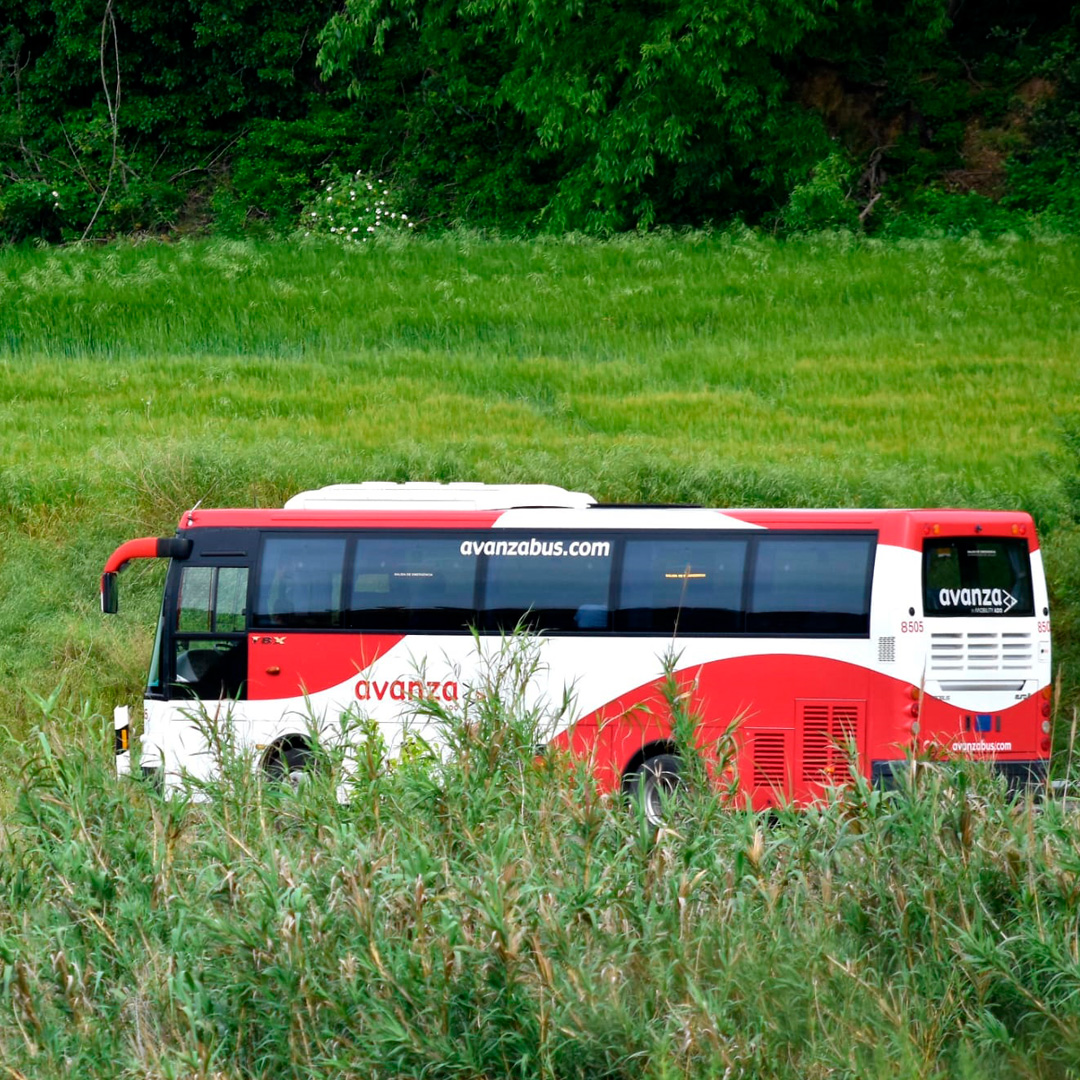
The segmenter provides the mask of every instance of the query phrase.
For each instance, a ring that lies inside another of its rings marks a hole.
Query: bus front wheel
[[[664,824],[671,803],[682,783],[680,760],[675,754],[664,753],[647,759],[635,770],[626,777],[626,792],[632,805],[641,809],[650,825],[658,827]]]
[[[264,768],[267,776],[274,780],[289,783],[295,790],[310,773],[314,765],[314,760],[311,748],[306,741],[296,740],[275,746],[265,759]]]

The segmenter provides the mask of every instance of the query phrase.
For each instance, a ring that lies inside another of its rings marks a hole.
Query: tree
[[[553,228],[580,227],[608,229],[721,219],[775,205],[831,148],[821,119],[791,98],[783,63],[809,35],[828,29],[865,0],[781,0],[765,6],[756,0],[714,0],[710,3],[668,0],[629,4],[611,0],[393,0],[346,0],[343,12],[331,18],[321,37],[320,65],[326,75],[350,74],[353,93],[363,93],[365,72],[372,60],[411,50],[416,72],[435,71],[461,86],[469,84],[469,64],[480,51],[494,68],[494,82],[476,93],[489,106],[514,112],[526,123],[536,160],[547,161],[559,175],[540,217]]]

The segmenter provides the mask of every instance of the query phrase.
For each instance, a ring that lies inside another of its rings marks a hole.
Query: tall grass
[[[163,800],[141,782],[114,778],[88,715],[74,741],[36,732],[18,786],[16,812],[0,834],[0,1060],[13,1077],[519,1077],[1068,1077],[1080,1055],[1080,821],[1073,806],[1015,800],[978,768],[945,777],[926,765],[907,788],[890,794],[858,785],[810,812],[766,818],[722,807],[721,797],[700,786],[684,792],[659,834],[616,801],[598,798],[582,762],[532,756],[538,718],[523,708],[513,662],[476,698],[435,716],[451,749],[441,761],[414,757],[389,770],[371,743],[342,805],[335,796],[342,774],[334,750],[299,789],[261,782],[225,748],[220,780],[201,790],[211,801]]]

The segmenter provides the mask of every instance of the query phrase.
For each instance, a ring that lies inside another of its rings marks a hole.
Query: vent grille
[[[1032,634],[1027,632],[1006,632],[980,631],[976,632],[935,632],[930,634],[930,672],[955,675],[961,673],[1007,673],[1028,671],[1034,666],[1034,646]]]
[[[878,639],[878,661],[882,663],[891,663],[896,661],[896,639],[893,635],[889,637],[882,637]]]
[[[850,777],[849,745],[853,742],[859,748],[864,705],[861,701],[841,702],[801,702],[800,714],[802,733],[802,749],[801,776],[804,783],[833,783],[846,782]]]
[[[753,735],[753,783],[755,787],[765,787],[784,788],[787,774],[785,746],[785,733],[781,731],[755,731]]]

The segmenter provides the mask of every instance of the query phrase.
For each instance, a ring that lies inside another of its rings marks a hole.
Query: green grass
[[[1075,240],[870,242],[827,236],[783,243],[745,235],[514,242],[466,235],[366,249],[220,243],[0,252],[0,1065],[17,1077],[497,1077],[843,1076],[1066,1077],[1080,1054],[1077,936],[1080,821],[1068,806],[1015,807],[978,771],[948,779],[928,770],[916,791],[894,797],[856,787],[832,808],[768,821],[726,809],[701,790],[657,842],[619,807],[597,799],[582,771],[533,763],[530,718],[491,693],[475,715],[443,717],[458,752],[446,766],[364,771],[347,807],[333,799],[333,771],[293,795],[256,784],[244,762],[229,762],[210,803],[163,803],[138,785],[112,779],[104,714],[141,694],[162,570],[142,563],[124,573],[120,616],[97,614],[97,576],[112,547],[133,535],[167,534],[190,505],[275,505],[300,488],[363,478],[556,482],[610,500],[694,501],[719,505],[955,505],[1030,508],[1040,523],[1053,595],[1061,721],[1074,714],[1080,634],[1080,532],[1077,488],[1080,244]]]
[[[783,243],[745,235],[511,242],[468,235],[359,248],[220,242],[0,252],[0,704],[19,730],[36,710],[28,693],[47,694],[62,679],[69,706],[89,697],[100,708],[138,696],[159,580],[154,568],[137,567],[124,580],[124,615],[103,621],[95,613],[97,573],[114,544],[135,535],[171,532],[181,511],[192,505],[277,505],[294,491],[330,482],[371,478],[556,482],[610,500],[690,501],[722,505],[968,505],[1030,508],[1057,558],[1049,568],[1063,627],[1058,656],[1074,658],[1076,536],[1061,481],[1070,467],[1061,432],[1076,429],[1080,246],[1074,239],[881,242],[827,236]]]

